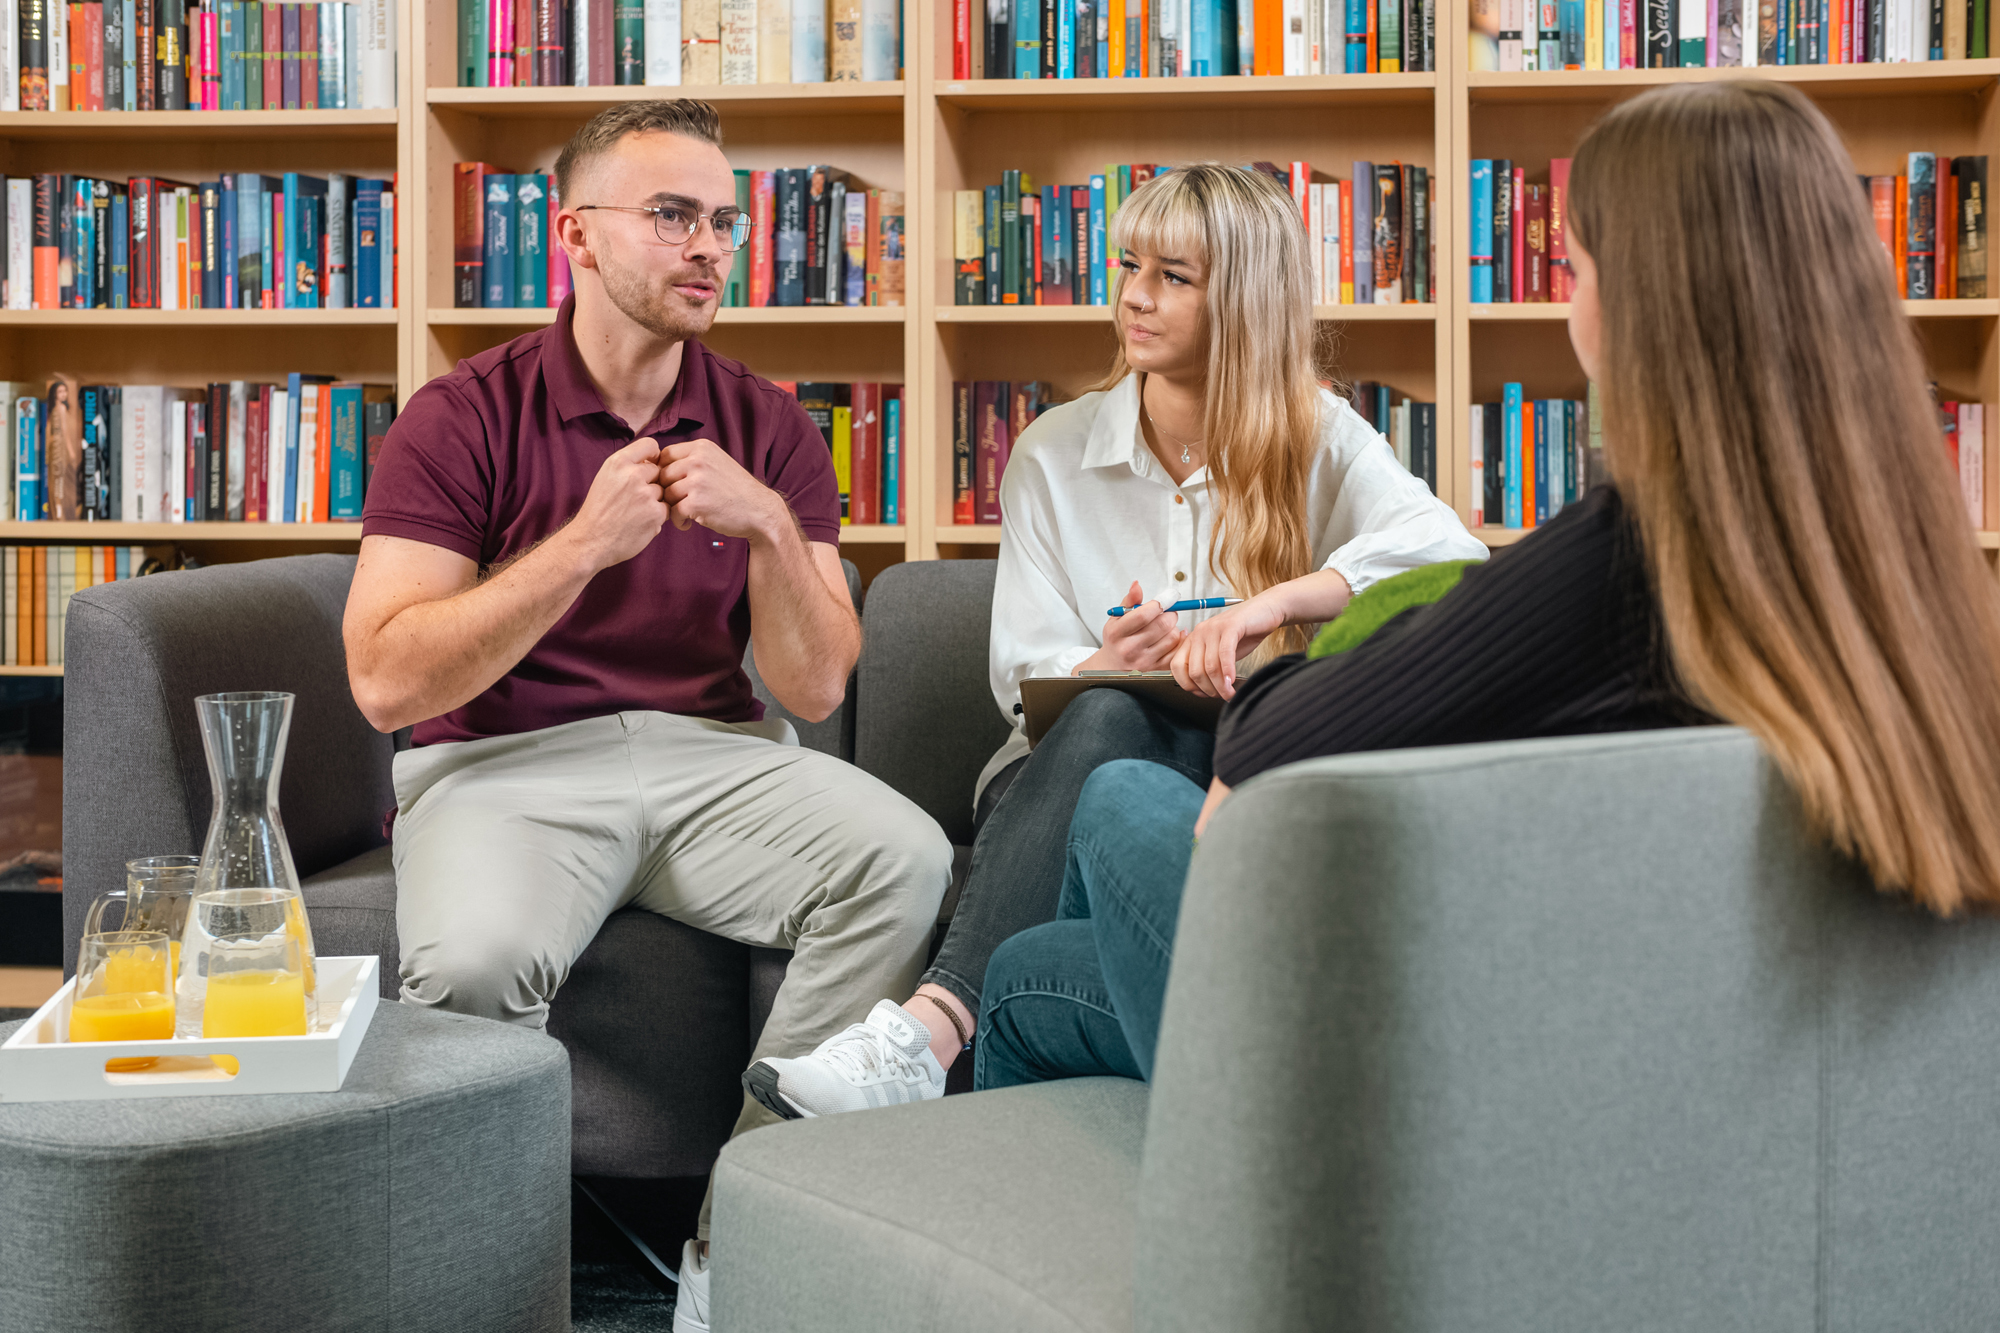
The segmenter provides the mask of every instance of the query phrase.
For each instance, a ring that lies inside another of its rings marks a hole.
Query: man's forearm
[[[812,547],[786,507],[781,519],[751,541],[748,575],[754,654],[760,676],[784,705],[813,721],[832,713],[844,697],[846,680],[859,653],[859,624],[847,596],[836,597],[822,573]]]
[[[571,607],[596,570],[583,552],[560,532],[455,595],[406,607],[374,633],[359,677],[381,685],[364,704],[364,711],[380,730],[392,730],[447,713],[473,699],[505,675]]]

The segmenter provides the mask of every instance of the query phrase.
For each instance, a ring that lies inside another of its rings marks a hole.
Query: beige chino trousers
[[[866,1015],[878,999],[910,994],[921,972],[950,873],[951,847],[934,821],[900,794],[846,762],[800,747],[788,723],[727,724],[657,712],[626,712],[527,733],[422,747],[396,755],[393,774],[399,810],[393,831],[403,1001],[543,1028],[550,1000],[610,912],[633,905],[741,943],[792,950],[792,961],[751,1059],[801,1054]],[[777,1119],[748,1095],[733,1135]],[[704,1205],[699,1234],[707,1239],[709,1207]]]

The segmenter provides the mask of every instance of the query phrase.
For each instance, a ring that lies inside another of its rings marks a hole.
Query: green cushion
[[[1412,569],[1378,582],[1352,599],[1340,616],[1323,626],[1307,649],[1310,660],[1343,652],[1361,644],[1383,625],[1406,609],[1435,602],[1456,587],[1465,569],[1480,562],[1467,560],[1436,563]]]

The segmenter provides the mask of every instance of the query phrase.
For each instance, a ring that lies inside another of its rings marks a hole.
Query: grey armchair
[[[1873,891],[1862,873],[1808,836],[1796,799],[1744,732],[1717,728],[1345,756],[1284,767],[1243,785],[1202,840],[1186,887],[1153,1084],[1079,1079],[773,1127],[729,1143],[718,1166],[713,1326],[721,1333],[1073,1330],[1354,1330],[1358,1333],[1546,1333],[1550,1330],[1894,1330],[1987,1333],[2000,1311],[2000,921],[1938,922]]]
[[[66,642],[64,799],[65,956],[73,960],[84,909],[92,897],[123,882],[123,862],[139,855],[200,850],[212,803],[192,700],[197,694],[240,689],[284,689],[298,695],[280,792],[281,810],[321,952],[381,955],[384,996],[395,997],[398,959],[393,878],[383,824],[395,802],[389,776],[394,743],[363,720],[348,692],[340,627],[353,556],[308,555],[165,574],[85,589],[70,602]],[[614,913],[579,961],[551,1008],[550,1032],[570,1050],[574,1104],[573,1165],[578,1175],[649,1178],[705,1175],[741,1107],[740,1075],[789,955],[750,949],[641,910]],[[804,743],[845,757],[853,754],[853,684],[847,705],[819,725],[792,718]],[[850,588],[859,603],[858,576],[848,566]]]

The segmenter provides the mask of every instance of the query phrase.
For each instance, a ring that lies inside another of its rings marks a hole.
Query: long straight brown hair
[[[1204,440],[1216,509],[1209,566],[1245,598],[1312,571],[1314,550],[1306,525],[1308,478],[1317,446],[1321,407],[1309,253],[1296,206],[1288,192],[1260,173],[1216,163],[1180,166],[1134,190],[1117,212],[1112,243],[1122,249],[1200,259],[1208,266],[1204,320],[1207,335]],[[1268,637],[1251,660],[1256,664],[1307,646],[1314,626],[1289,626]],[[1121,345],[1101,389],[1110,389],[1131,372]],[[1110,304],[1119,302],[1125,270],[1118,270]]]
[[[1925,381],[1925,368],[1847,154],[1827,119],[1801,94],[1781,84],[1744,81],[1660,88],[1614,109],[1589,135],[1574,159],[1570,228],[1597,266],[1602,319],[1601,378],[1607,464],[1640,529],[1674,667],[1697,702],[1754,732],[1801,794],[1810,819],[1840,848],[1862,859],[1882,887],[1903,890],[1938,914],[2000,903],[2000,592],[1977,546]]]

